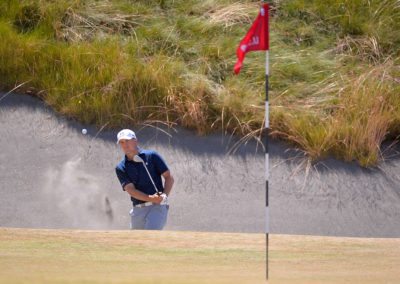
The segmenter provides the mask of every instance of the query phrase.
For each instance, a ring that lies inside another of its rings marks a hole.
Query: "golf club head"
[[[138,162],[143,163],[144,162],[142,158],[140,156],[136,155],[135,155],[133,159],[135,161],[133,162],[137,162],[140,163]]]

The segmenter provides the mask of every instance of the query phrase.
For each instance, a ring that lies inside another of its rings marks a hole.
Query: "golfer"
[[[156,151],[143,149],[138,146],[138,141],[134,132],[129,129],[122,129],[117,136],[117,142],[125,154],[124,158],[116,167],[116,173],[123,190],[129,193],[133,206],[130,212],[131,220],[131,229],[158,230],[162,230],[167,222],[167,217],[169,209],[168,198],[174,183],[174,180],[164,160]],[[162,176],[164,179],[164,185],[163,187]]]

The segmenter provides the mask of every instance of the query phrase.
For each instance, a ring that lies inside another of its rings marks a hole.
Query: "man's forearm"
[[[169,196],[173,186],[174,182],[174,178],[171,176],[167,177],[169,178],[165,178],[164,189],[164,193],[168,196]]]
[[[129,185],[125,187],[125,189],[130,195],[136,199],[144,201],[152,201],[152,199],[146,194],[136,189],[132,186]]]

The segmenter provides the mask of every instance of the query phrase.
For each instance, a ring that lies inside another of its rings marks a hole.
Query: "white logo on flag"
[[[258,36],[253,36],[250,43],[249,42],[249,46],[258,45],[260,41]]]
[[[247,45],[243,44],[244,45],[240,45],[242,46],[240,47],[243,52],[245,52],[247,48]]]
[[[261,16],[265,16],[265,12],[264,8],[261,8],[260,11]]]

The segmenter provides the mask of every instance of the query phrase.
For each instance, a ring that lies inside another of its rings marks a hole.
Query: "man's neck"
[[[134,156],[138,154],[139,152],[138,146],[133,152],[126,154],[126,155],[129,160],[133,160]]]

